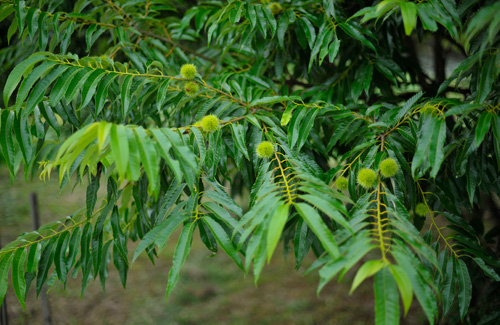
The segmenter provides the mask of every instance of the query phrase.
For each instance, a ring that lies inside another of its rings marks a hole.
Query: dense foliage
[[[154,260],[176,230],[180,231],[166,288],[166,297],[172,293],[195,236],[199,236],[210,252],[225,251],[246,274],[252,270],[256,280],[281,241],[286,254],[295,255],[297,269],[310,250],[317,258],[308,271],[319,271],[319,290],[335,278],[342,279],[348,271],[355,270],[352,291],[373,275],[376,324],[397,324],[416,298],[431,324],[441,319],[486,324],[499,319],[499,226],[497,196],[500,191],[500,14],[500,1],[483,0],[285,1],[212,1],[142,0],[16,1],[0,0],[1,41],[0,62],[2,96],[0,148],[12,178],[23,171],[26,180],[58,174],[61,186],[87,186],[86,203],[79,212],[20,236],[0,251],[0,301],[10,283],[23,308],[29,287],[39,292],[44,284],[81,276],[83,292],[89,281],[99,279],[104,288],[110,262],[116,267],[125,287],[128,269],[140,253]],[[128,241],[139,241],[136,252],[128,252]],[[96,195],[102,186],[108,190],[103,200]]]

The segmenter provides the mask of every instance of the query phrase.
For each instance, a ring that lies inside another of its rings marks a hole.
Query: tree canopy
[[[485,0],[283,1],[78,0],[38,1],[0,0],[1,43],[0,57],[1,109],[0,147],[11,177],[58,177],[61,186],[86,186],[86,200],[80,211],[20,236],[0,251],[0,302],[11,285],[23,308],[29,287],[39,293],[44,284],[80,276],[82,293],[89,282],[99,279],[104,288],[110,263],[114,264],[125,287],[128,269],[141,253],[154,261],[165,245],[176,245],[166,287],[166,298],[172,293],[196,235],[210,251],[227,253],[245,273],[253,272],[256,283],[263,268],[280,245],[295,258],[297,267],[320,273],[319,291],[335,278],[340,279],[353,269],[352,291],[373,276],[376,324],[397,324],[416,298],[431,325],[441,319],[486,324],[499,318],[500,224],[498,202],[500,171],[500,1]],[[316,258],[312,266],[301,263],[310,251]],[[139,242],[134,252],[128,252],[130,240]],[[496,219],[483,216],[485,204]],[[168,240],[175,231],[181,232],[176,242]],[[104,199],[97,195],[100,187],[107,188]]]

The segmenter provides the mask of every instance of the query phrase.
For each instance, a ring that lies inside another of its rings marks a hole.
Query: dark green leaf
[[[195,229],[195,223],[189,223],[183,227],[183,228],[174,253],[173,260],[173,264],[169,272],[168,281],[166,292],[166,299],[168,299],[171,294],[173,289],[178,281],[180,271],[190,251],[192,242],[193,233]]]
[[[375,276],[374,284],[375,298],[375,324],[385,325],[390,324],[399,324],[399,296],[396,282],[393,276],[387,267],[383,267]]]

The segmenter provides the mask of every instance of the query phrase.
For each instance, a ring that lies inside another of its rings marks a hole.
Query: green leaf
[[[48,33],[49,29],[46,22],[48,17],[47,12],[42,11],[39,15],[38,22],[38,29],[39,33],[38,44],[40,51],[44,51],[46,47],[48,40]]]
[[[413,298],[413,290],[411,281],[406,271],[400,266],[391,264],[389,268],[398,286],[400,294],[402,298],[405,312],[405,316],[406,316],[411,305]]]
[[[175,214],[177,215],[172,215],[166,218],[163,222],[156,226],[143,237],[136,250],[133,257],[132,262],[134,262],[141,253],[149,246],[154,243],[164,246],[164,245],[170,236],[187,217],[183,214]]]
[[[269,262],[277,245],[283,231],[285,225],[288,218],[290,204],[286,203],[277,207],[272,216],[270,221],[268,230],[267,235],[267,258],[268,262]]]
[[[25,20],[26,18],[26,12],[25,1],[21,1],[17,0],[18,1],[14,1],[14,6],[16,13],[17,20],[19,28],[19,32],[21,36],[23,33]]]
[[[113,244],[113,263],[118,271],[122,285],[125,289],[126,287],[127,276],[128,270],[128,266],[127,261],[120,252],[121,250],[118,245],[116,241],[114,241]],[[84,276],[85,278],[85,274],[84,272]]]
[[[248,7],[246,13],[247,17],[250,22],[251,28],[253,30],[255,28],[257,20],[256,9],[256,5],[255,5],[248,3]]]
[[[363,44],[369,48],[376,52],[376,49],[372,42],[371,42],[364,36],[362,32],[361,32],[355,27],[349,23],[339,23],[339,27],[347,34],[353,38],[358,40]]]
[[[139,127],[134,129],[135,133],[142,164],[148,177],[149,183],[149,187],[152,193],[158,194],[159,186],[158,172],[159,164],[156,150],[153,144],[143,128]]]
[[[162,81],[158,89],[156,102],[157,110],[160,112],[163,107],[167,94],[168,87],[170,83],[170,79],[165,79],[167,80]]]
[[[91,180],[90,183],[87,188],[86,195],[86,215],[88,219],[90,219],[93,213],[94,208],[97,201],[97,193],[99,189],[100,185],[99,180],[100,182],[100,175],[96,176],[91,176]]]
[[[66,263],[66,249],[70,238],[68,230],[58,237],[55,253],[54,260],[57,275],[61,282],[66,283],[67,272]]]
[[[333,204],[322,197],[315,195],[311,195],[307,194],[305,195],[301,195],[300,197],[310,203],[314,206],[319,209],[326,214],[336,222],[344,228],[348,230],[349,232],[353,233],[351,226],[347,220],[340,214],[334,204]]]
[[[27,260],[26,272],[34,273],[36,271],[41,254],[41,249],[42,245],[39,243],[30,246],[30,249]]]
[[[495,63],[495,56],[491,55],[486,58],[486,59],[482,67],[476,98],[476,104],[483,104],[486,99],[487,99],[497,75]]]
[[[8,278],[9,272],[14,254],[4,254],[0,256],[0,306],[1,306],[5,297],[8,287]]]
[[[293,115],[293,110],[297,107],[294,105],[288,105],[282,115],[281,122],[280,121],[281,126],[287,126],[291,119]]]
[[[46,120],[49,125],[55,130],[58,137],[60,136],[60,129],[58,120],[50,106],[46,103],[44,102],[40,102],[38,107],[39,107],[41,113]]]
[[[170,154],[169,151],[172,146],[169,140],[166,136],[161,130],[157,129],[152,129],[151,132],[156,140],[155,142],[158,149],[159,154],[165,161],[170,168],[179,183],[182,179],[182,174],[179,161],[173,159]]]
[[[14,11],[14,9],[13,4],[5,3],[4,3],[0,5],[0,22],[1,22],[6,18],[11,15]]]
[[[405,31],[405,32],[407,36],[411,35],[413,29],[415,28],[416,24],[417,7],[415,3],[404,0],[402,0],[400,3],[401,12],[402,14]]]
[[[425,30],[428,30],[433,32],[437,31],[438,27],[433,17],[433,10],[434,10],[430,4],[426,3],[420,3],[417,7],[418,14]]]
[[[205,160],[206,154],[206,147],[205,140],[200,130],[196,127],[192,127],[190,130],[192,131],[195,137],[196,142],[201,164],[202,165]],[[241,143],[238,144],[238,148],[243,142],[244,145],[244,138],[240,139]],[[246,147],[243,148],[246,150]],[[233,129],[233,133],[234,135],[234,131]],[[232,126],[234,125],[233,123]]]
[[[100,260],[99,276],[102,288],[105,290],[105,282],[108,274],[108,270],[109,248],[112,244],[112,240],[109,240],[109,241],[105,243],[103,247],[101,261]]]
[[[489,130],[491,125],[492,115],[487,111],[483,111],[478,120],[477,125],[475,131],[475,147],[479,147],[483,140],[486,134]]]
[[[303,260],[309,251],[314,237],[309,233],[307,224],[302,220],[304,219],[299,219],[295,230],[294,245],[294,251],[296,262],[295,269],[298,270],[301,265]]]
[[[111,151],[113,157],[119,174],[121,178],[125,178],[129,157],[129,148],[126,135],[125,126],[121,125],[112,125],[110,133],[110,137]]]
[[[239,216],[243,215],[242,214],[242,210],[226,192],[222,190],[218,190],[220,191],[206,191],[203,195],[225,206],[232,212]]]
[[[341,40],[338,39],[336,35],[334,35],[334,37],[333,41],[329,46],[329,62],[332,63],[335,59],[338,53],[340,48]]]
[[[307,39],[309,46],[310,49],[312,49],[316,40],[316,31],[310,20],[305,17],[306,16],[302,16],[299,20],[301,23],[302,27]]]
[[[1,130],[0,142],[4,158],[7,163],[10,173],[10,174],[14,176],[14,166],[15,162],[14,160],[15,156],[14,145],[12,135],[12,131],[14,123],[15,115],[14,111],[3,110],[1,113]]]
[[[289,21],[288,15],[282,14],[284,15],[281,15],[278,25],[277,33],[278,43],[281,49],[282,48],[283,50],[284,46],[284,41],[285,33],[286,33],[288,29]]]
[[[460,259],[455,259],[455,269],[457,276],[457,281],[459,285],[459,290],[458,295],[460,314],[461,320],[463,320],[468,310],[472,296],[472,285],[468,270],[466,265],[464,261]]]
[[[173,289],[178,281],[180,269],[181,269],[190,251],[192,242],[193,233],[196,227],[195,223],[189,223],[184,226],[181,233],[176,247],[174,253],[172,266],[169,272],[168,281],[166,292],[166,299],[168,299],[171,294]]]
[[[184,162],[194,171],[197,176],[199,173],[198,160],[194,154],[191,149],[184,145],[184,143],[179,134],[171,130],[166,128],[162,128],[161,130],[170,142],[175,152],[177,157]],[[186,170],[185,166],[180,165],[182,170],[187,172],[191,172],[190,170]]]
[[[263,7],[262,8],[262,12],[263,11],[271,30],[271,38],[273,38],[276,32],[277,28],[277,23],[274,17],[270,8],[266,6],[265,6]]]
[[[312,49],[308,66],[308,71],[310,72],[312,65],[316,58],[316,57],[322,48],[324,39],[327,35],[329,31],[329,29],[326,24],[322,24],[319,31],[314,45]]]
[[[78,72],[82,70],[80,67],[71,67],[64,72],[56,82],[53,87],[50,94],[50,99],[49,103],[51,107],[55,107],[61,100],[64,94],[68,88],[72,80],[77,76]]]
[[[317,114],[319,113],[319,109],[313,109],[308,111],[301,122],[298,134],[297,141],[297,150],[300,150],[305,143],[308,137],[310,132],[314,125],[316,118]],[[292,141],[292,147],[294,147],[295,142],[294,144]]]
[[[40,260],[38,266],[38,270],[36,287],[37,295],[38,296],[42,289],[47,279],[48,272],[52,264],[54,256],[54,250],[53,250],[55,243],[56,237],[53,237],[42,249]]]
[[[28,166],[31,162],[32,156],[32,146],[30,130],[28,126],[28,120],[24,118],[19,114],[14,121],[14,129],[18,143],[20,147],[25,162]]]
[[[257,5],[256,7],[255,5],[255,10],[257,17],[257,22],[258,26],[262,33],[265,40],[267,37],[267,21],[265,18],[264,12],[263,10],[263,6],[259,5]]]
[[[430,176],[433,178],[435,178],[437,174],[444,159],[444,144],[446,137],[446,123],[444,119],[440,119],[435,125],[433,132],[429,150],[430,151],[429,160],[432,166],[432,170]]]
[[[106,72],[102,69],[97,69],[89,75],[83,86],[82,93],[81,92],[82,101],[80,105],[80,107],[86,107],[95,93],[99,82],[106,74]]]
[[[318,238],[322,245],[325,249],[333,258],[337,258],[339,255],[339,251],[337,245],[333,236],[331,232],[323,221],[318,213],[313,208],[308,205],[304,203],[296,203],[295,206],[297,210],[302,217],[307,223],[309,227]]]
[[[85,36],[87,47],[86,51],[89,52],[90,52],[92,46],[95,40],[95,36],[94,38],[93,36],[98,26],[97,24],[91,24],[88,28],[86,32],[86,38]]]
[[[130,102],[130,91],[133,79],[133,75],[128,75],[130,76],[126,76],[122,83],[121,88],[121,110],[123,118],[126,116],[129,110]]]
[[[120,217],[117,206],[114,206],[110,219],[111,223],[114,241],[114,244],[124,263],[128,264],[128,259],[127,257],[128,253],[126,243],[126,238],[124,233],[121,227],[120,221]]]
[[[387,263],[382,260],[371,260],[373,261],[368,261],[364,263],[358,271],[353,281],[349,294],[353,294],[351,293],[367,278],[375,274],[383,268],[386,264]]]
[[[493,268],[487,265],[486,264],[481,258],[477,257],[475,257],[474,260],[478,266],[482,269],[485,275],[486,275],[495,281],[500,282],[500,277],[495,271]]]
[[[250,160],[250,159],[247,148],[245,138],[246,134],[244,125],[232,123],[231,126],[233,133],[233,138],[235,141],[236,146],[238,150],[242,152],[247,159]]]
[[[46,55],[38,53],[35,53],[27,59],[15,66],[11,73],[9,75],[5,84],[3,94],[3,98],[5,107],[9,107],[9,99],[15,89],[19,83],[23,75],[27,72],[37,63],[46,59]]]
[[[446,315],[450,309],[453,303],[456,293],[456,286],[454,266],[455,263],[453,258],[448,258],[447,260],[445,272],[444,277],[444,282],[443,287],[441,292],[443,299],[443,315]]]
[[[398,111],[397,115],[395,116],[393,120],[395,123],[400,121],[414,106],[423,95],[423,94],[422,90],[414,95],[407,101],[405,103],[402,108]]]
[[[233,244],[233,243],[228,235],[224,230],[219,223],[210,217],[206,216],[201,219],[208,227],[219,244],[223,249],[233,260],[239,268],[243,269],[242,261]]]
[[[231,215],[228,211],[218,204],[209,201],[203,203],[203,207],[212,212],[216,218],[223,222],[226,225],[234,230],[234,234],[236,234],[238,225],[237,220],[233,217]]]
[[[290,96],[292,97],[286,96],[273,96],[271,97],[265,97],[256,99],[250,102],[248,105],[249,109],[251,107],[264,105],[267,104],[272,104],[281,102],[285,102],[291,100],[299,99],[299,97],[295,96]]]
[[[89,77],[93,72],[94,70],[86,67],[77,72],[71,80],[68,85],[64,95],[66,102],[70,102],[73,100],[77,93],[84,84]]]
[[[414,257],[412,252],[408,249],[403,250],[400,246],[391,251],[397,262],[407,273],[410,279],[416,297],[425,313],[430,324],[434,324],[434,320],[437,314],[437,304],[436,299],[430,287],[425,281],[430,281],[431,279],[430,274],[425,272],[419,260]]]
[[[78,229],[74,230],[71,236],[69,243],[69,248],[67,256],[66,268],[66,272],[69,272],[70,270],[73,266],[76,259],[76,257],[78,250],[78,243],[79,243],[81,239],[80,234],[81,236],[81,228],[76,228]]]
[[[41,79],[36,85],[31,92],[28,98],[25,109],[22,113],[26,116],[31,113],[36,105],[41,102],[45,93],[47,89],[62,73],[66,71],[70,67],[61,65],[56,67],[50,71],[51,72]]]
[[[421,125],[422,125],[419,132],[419,136],[417,142],[417,148],[411,165],[412,173],[414,176],[417,169],[424,161],[429,154],[429,149],[431,142],[432,137],[435,130],[440,129],[438,121],[429,114],[424,114],[420,121]]]
[[[399,324],[399,296],[396,282],[388,267],[383,267],[375,276],[374,284],[375,300],[375,324],[385,325],[394,324]]]
[[[127,178],[133,181],[138,181],[141,175],[140,155],[137,142],[136,140],[135,133],[132,128],[126,128],[126,130],[129,152],[129,157],[127,169]]]
[[[27,97],[29,92],[33,87],[36,81],[43,75],[50,71],[56,64],[56,62],[50,61],[45,61],[32,70],[24,79],[19,88],[16,99],[16,112],[19,112],[21,105]]]
[[[91,223],[87,222],[84,226],[82,232],[80,244],[80,254],[81,252],[80,260],[80,264],[82,271],[81,296],[83,294],[85,289],[88,283],[91,272],[92,262],[90,247],[92,232],[91,234],[92,227]],[[113,235],[115,235],[116,223],[117,216],[114,216],[112,223]],[[52,258],[56,259],[55,254],[51,254]]]
[[[24,267],[26,256],[26,249],[23,247],[17,249],[13,255],[12,268],[12,280],[13,286],[16,296],[22,307],[23,311],[25,310],[26,288],[26,285],[24,273]]]
[[[118,75],[116,74],[107,74],[104,78],[102,82],[100,82],[97,88],[97,90],[95,100],[95,113],[96,117],[102,110],[104,106],[104,104],[108,96],[108,90],[110,86],[114,80]]]

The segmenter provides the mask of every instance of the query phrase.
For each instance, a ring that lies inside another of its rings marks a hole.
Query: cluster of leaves
[[[13,289],[23,307],[28,289],[35,278],[37,294],[44,285],[82,275],[82,293],[90,280],[99,278],[104,288],[111,259],[125,285],[130,264],[127,241],[140,241],[131,262],[145,252],[153,262],[175,229],[181,229],[168,279],[166,297],[171,294],[189,252],[196,228],[205,246],[215,254],[221,248],[247,274],[252,266],[256,281],[281,239],[286,253],[293,250],[297,269],[311,250],[317,258],[308,271],[319,270],[319,290],[337,276],[338,280],[361,263],[352,284],[352,291],[366,279],[374,275],[376,323],[391,324],[400,322],[399,297],[407,314],[415,296],[431,324],[444,316],[484,324],[499,317],[493,292],[498,289],[500,261],[494,248],[498,227],[486,232],[484,223],[468,217],[481,205],[482,196],[500,194],[500,34],[499,1],[419,1],[395,0],[367,1],[282,1],[278,2],[214,1],[128,1],[0,1],[0,22],[8,23],[7,45],[0,53],[2,69],[12,69],[4,83],[0,146],[12,178],[22,169],[27,180],[39,174],[49,177],[57,169],[61,188],[73,182],[87,186],[86,206],[71,216],[21,236],[0,251],[0,301],[6,294],[10,269]],[[416,46],[432,36],[462,51],[466,57],[445,81],[422,70]],[[360,186],[356,177],[361,169],[377,169],[387,157],[395,161],[388,178],[376,171],[373,186]],[[468,308],[476,290],[488,290],[484,304],[476,297],[477,308]],[[101,182],[107,185],[107,196],[100,203],[97,195]],[[195,64],[194,73],[180,73],[183,64]],[[210,116],[210,127],[204,127],[202,117]]]

